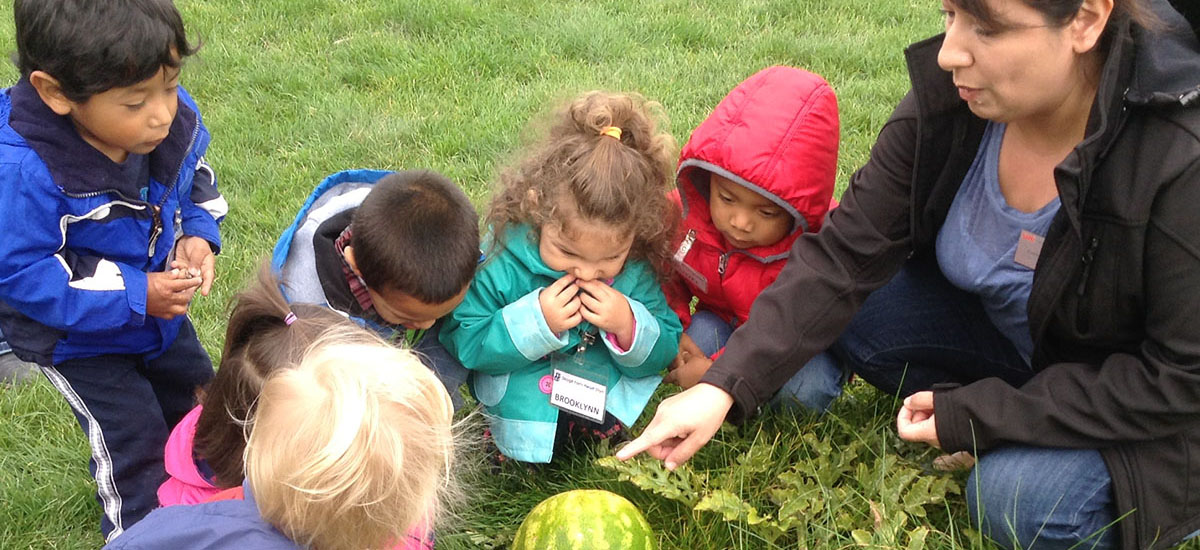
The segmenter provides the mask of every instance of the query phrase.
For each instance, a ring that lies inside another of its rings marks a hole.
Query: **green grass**
[[[511,162],[527,121],[558,101],[588,89],[635,90],[662,104],[680,143],[731,87],[760,68],[774,64],[799,65],[824,75],[840,96],[842,131],[839,185],[864,161],[875,134],[907,87],[902,47],[938,31],[937,2],[931,0],[561,1],[525,0],[179,0],[191,33],[205,42],[200,55],[188,61],[182,80],[199,103],[214,137],[209,157],[231,206],[214,294],[198,300],[192,315],[207,349],[219,354],[227,300],[254,271],[312,187],[328,173],[347,168],[433,168],[461,183],[478,206],[483,204],[498,166]],[[986,547],[969,529],[963,498],[952,491],[962,479],[929,473],[930,450],[898,441],[893,431],[894,401],[858,384],[825,418],[770,413],[740,428],[726,427],[679,475],[667,476],[650,461],[637,461],[619,473],[594,461],[612,452],[602,445],[532,473],[508,467],[497,476],[480,467],[465,467],[462,477],[472,498],[438,534],[445,548],[501,548],[508,542],[525,512],[546,496],[571,488],[602,487],[627,495],[643,509],[667,548],[830,548],[860,546],[950,549]],[[67,408],[45,381],[39,381],[0,393],[0,548],[95,548],[101,544],[84,439]],[[780,537],[748,522],[747,507],[777,517],[792,505],[798,521]],[[0,51],[14,49],[11,24],[0,26]],[[15,81],[15,69],[0,68],[0,81]],[[11,4],[0,5],[0,20],[11,21]],[[712,512],[693,510],[705,496]],[[930,498],[909,503],[917,488]],[[466,462],[482,462],[473,451]]]

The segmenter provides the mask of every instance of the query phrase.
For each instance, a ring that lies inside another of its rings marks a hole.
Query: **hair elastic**
[[[606,126],[600,130],[600,135],[603,135],[611,137],[620,141],[622,134],[621,128],[614,126]]]
[[[287,314],[284,319],[285,325],[289,326],[298,319],[294,312],[290,311]]]

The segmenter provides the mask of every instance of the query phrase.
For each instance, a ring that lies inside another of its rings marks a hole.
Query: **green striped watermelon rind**
[[[516,533],[511,550],[656,550],[657,546],[650,525],[634,504],[619,495],[604,490],[581,490],[563,492],[550,497],[540,503],[528,514]]]

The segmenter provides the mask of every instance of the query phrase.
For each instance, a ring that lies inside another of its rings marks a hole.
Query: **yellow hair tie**
[[[603,135],[611,137],[620,141],[622,134],[621,128],[614,126],[608,126],[600,129],[600,135]]]

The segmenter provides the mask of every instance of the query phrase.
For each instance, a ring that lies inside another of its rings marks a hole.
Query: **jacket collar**
[[[552,270],[542,260],[540,256],[538,237],[533,227],[527,224],[510,224],[505,231],[503,247],[510,253],[532,274],[556,279],[564,276],[565,272]],[[492,236],[490,232],[485,238],[487,242],[485,249],[490,248]]]
[[[1182,15],[1168,6],[1166,0],[1161,0],[1152,4],[1153,10],[1163,22],[1165,28],[1153,33],[1137,27],[1130,31],[1136,46],[1134,68],[1125,98],[1132,104],[1156,106],[1183,106],[1200,104],[1200,43],[1188,22]]]
[[[11,89],[12,108],[9,123],[15,132],[22,136],[47,167],[56,185],[68,193],[75,194],[115,191],[133,200],[140,195],[138,189],[130,187],[133,183],[125,180],[120,166],[85,141],[78,133],[69,117],[56,114],[42,101],[28,79],[23,77]],[[197,114],[181,100],[167,137],[150,155],[150,177],[163,184],[172,184],[186,156],[194,144],[199,127]]]

